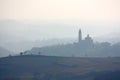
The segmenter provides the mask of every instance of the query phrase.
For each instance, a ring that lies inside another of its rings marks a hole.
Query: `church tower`
[[[79,29],[78,36],[78,42],[79,44],[82,40],[82,34],[81,29]]]

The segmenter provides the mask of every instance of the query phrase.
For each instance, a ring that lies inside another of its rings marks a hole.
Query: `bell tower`
[[[79,44],[82,40],[82,34],[81,29],[79,29],[78,36],[78,42]]]

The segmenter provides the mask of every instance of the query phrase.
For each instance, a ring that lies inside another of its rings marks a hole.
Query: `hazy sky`
[[[77,39],[78,35],[77,35],[79,27],[80,29],[81,27],[83,34],[84,38],[88,33],[94,37],[109,37],[117,35],[117,38],[119,34],[120,36],[120,0],[0,0],[0,44],[6,47],[11,51],[11,46],[15,46],[12,49],[23,48],[20,46],[21,45],[24,44],[24,43],[19,43],[20,42],[18,41],[26,40],[36,40],[52,38],[67,38],[71,37]],[[16,40],[20,45],[17,44]],[[18,46],[20,47],[16,47],[16,46]],[[10,42],[8,43],[5,42]]]
[[[19,20],[28,19],[32,19],[37,20],[35,19],[42,20],[60,19],[73,19],[90,20],[100,20],[109,21],[107,20],[114,21],[120,21],[120,0],[0,0],[0,19],[21,19]]]
[[[26,37],[30,36],[30,39],[39,39],[39,38],[34,36],[38,35],[38,36],[41,35],[42,37],[49,38],[49,37],[53,38],[71,37],[75,36],[78,30],[78,28],[82,28],[82,31],[87,34],[88,33],[92,34],[94,36],[98,36],[102,35],[107,34],[118,31],[120,28],[120,0],[0,0],[0,21],[4,21],[2,22],[0,22],[0,35],[4,36],[5,34],[14,36],[19,37],[19,33],[22,37],[28,38]],[[10,20],[14,20],[13,22],[9,21]],[[3,22],[5,21],[3,20],[8,20],[8,21]],[[26,32],[28,32],[27,35],[26,34],[25,36]],[[33,36],[28,35],[30,34],[33,35]],[[17,23],[15,22],[14,21],[18,21]],[[19,21],[22,21],[20,24]],[[25,21],[25,25],[24,23]],[[69,29],[68,27],[69,25]]]

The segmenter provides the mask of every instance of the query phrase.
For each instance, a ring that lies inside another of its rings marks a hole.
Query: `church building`
[[[93,40],[92,39],[89,35],[89,34],[84,38],[86,39],[82,39],[82,33],[81,29],[79,29],[78,36],[78,40],[77,44],[80,46],[87,47],[93,47],[94,43],[93,45]]]

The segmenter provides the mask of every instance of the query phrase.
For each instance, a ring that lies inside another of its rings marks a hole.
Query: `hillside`
[[[0,58],[0,80],[40,80],[38,79],[43,80],[93,80],[95,76],[105,72],[112,71],[119,71],[120,69],[120,58],[85,58],[66,57],[60,57],[50,56],[32,55],[28,55],[24,56],[16,56],[10,57]]]
[[[4,57],[7,56],[12,53],[13,54],[12,52],[2,47],[0,47],[0,57]]]

